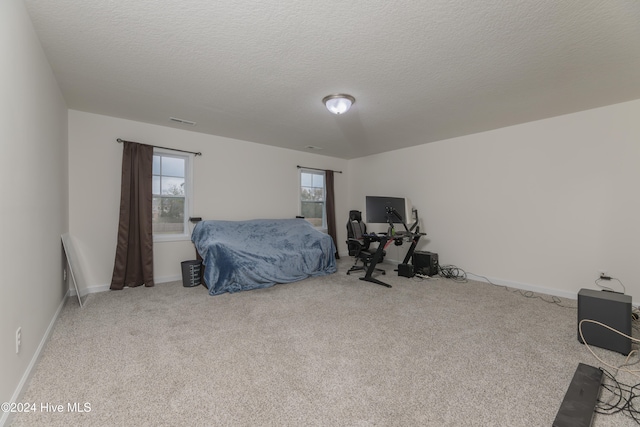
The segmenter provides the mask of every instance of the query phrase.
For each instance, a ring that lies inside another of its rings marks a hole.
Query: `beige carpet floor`
[[[398,277],[390,265],[382,278],[394,286],[390,289],[358,280],[359,274],[345,275],[350,259],[339,261],[339,273],[259,290],[210,297],[204,287],[184,288],[180,282],[89,295],[84,309],[72,297],[65,306],[20,401],[37,404],[37,411],[12,417],[13,426],[510,426],[551,426],[579,362],[600,366],[576,337],[576,301],[560,300],[567,308],[481,282],[458,283],[443,278],[426,280]],[[636,425],[629,416],[596,414],[594,427]],[[617,366],[624,362],[623,355],[596,348],[598,354]],[[63,405],[63,412],[41,410],[41,404]],[[618,378],[628,384],[640,382],[639,378],[621,374]]]

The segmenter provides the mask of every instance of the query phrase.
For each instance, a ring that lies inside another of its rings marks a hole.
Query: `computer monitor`
[[[388,223],[387,207],[391,207],[402,217],[402,221],[394,215],[391,215],[392,222],[402,224],[406,219],[406,207],[405,209],[406,202],[404,198],[394,197],[372,196],[366,196],[366,222],[371,224],[380,223]]]

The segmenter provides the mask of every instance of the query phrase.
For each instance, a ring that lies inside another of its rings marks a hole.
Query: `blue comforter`
[[[222,293],[269,287],[277,283],[287,283],[301,280],[308,277],[336,273],[335,246],[331,237],[317,230],[304,219],[259,219],[244,221],[203,221],[198,223],[193,230],[192,239],[198,252],[203,259],[204,269],[204,280],[210,295],[218,295]]]

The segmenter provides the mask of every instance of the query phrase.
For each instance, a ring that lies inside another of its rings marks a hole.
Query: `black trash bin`
[[[201,280],[202,262],[198,260],[189,260],[181,262],[183,285],[185,287],[193,287],[197,286],[201,284]]]

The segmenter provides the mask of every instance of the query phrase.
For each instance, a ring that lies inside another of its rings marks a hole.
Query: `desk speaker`
[[[632,300],[631,296],[615,292],[581,289],[578,294],[578,341],[584,343],[580,335],[580,322],[584,319],[593,320],[606,325],[629,336],[632,336]],[[582,333],[587,344],[617,352],[627,355],[631,350],[631,340],[597,324],[586,322],[582,324]]]
[[[408,278],[414,277],[415,274],[413,265],[405,264],[399,264],[398,267],[398,275],[404,277],[410,277]]]

